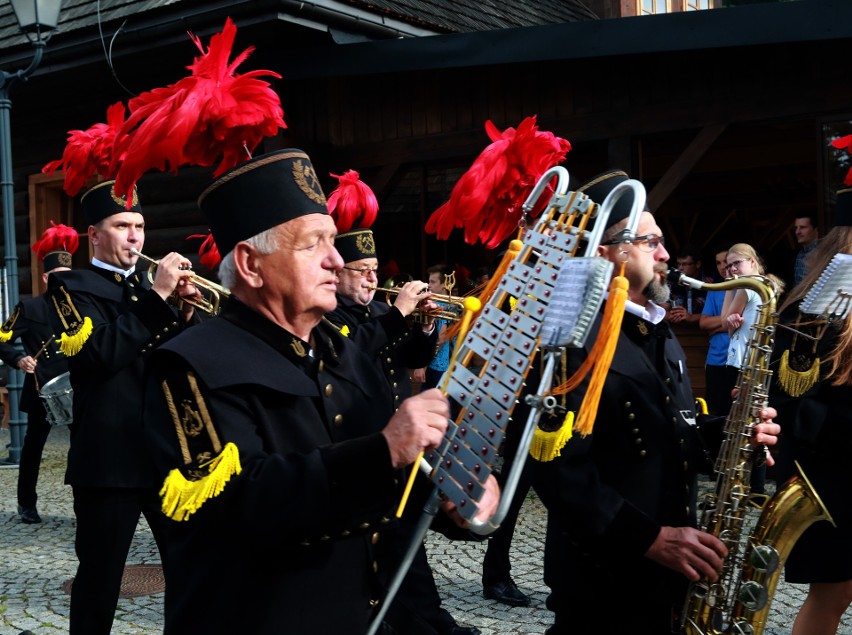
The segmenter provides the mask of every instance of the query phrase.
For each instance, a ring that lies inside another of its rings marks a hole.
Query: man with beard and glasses
[[[555,612],[555,623],[547,632],[551,635],[611,632],[658,635],[676,632],[689,581],[705,577],[716,580],[727,550],[719,539],[696,529],[696,484],[699,468],[710,468],[698,431],[692,391],[683,351],[664,320],[665,311],[659,306],[670,298],[666,278],[668,255],[659,226],[650,212],[643,211],[635,238],[624,234],[632,202],[630,196],[621,197],[610,215],[598,254],[614,263],[617,276],[623,262],[629,286],[628,299],[614,356],[604,384],[592,434],[572,437],[551,460],[535,464],[535,485],[548,510],[544,580],[552,590],[546,605]],[[594,178],[580,189],[600,204],[614,187],[628,178],[624,172],[612,171]],[[601,320],[599,315],[583,349],[568,349],[559,377],[570,377],[588,355],[597,338]],[[768,420],[775,412],[770,408],[762,411],[764,422],[756,426],[756,442],[774,445],[779,426]],[[580,407],[589,380],[568,395],[564,407],[574,412]],[[561,424],[566,412],[560,412],[556,423],[545,416],[540,424],[545,429]]]

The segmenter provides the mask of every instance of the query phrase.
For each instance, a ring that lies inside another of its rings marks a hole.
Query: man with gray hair
[[[336,307],[337,272],[344,264],[333,243],[337,232],[309,157],[301,150],[289,149],[260,156],[223,174],[198,200],[224,257],[219,276],[233,295],[220,315],[177,337],[154,356],[146,396],[146,413],[153,456],[165,481],[161,492],[164,512],[172,518],[165,602],[165,634],[201,633],[304,634],[312,633],[363,634],[382,594],[378,576],[383,574],[373,552],[391,521],[404,484],[399,471],[442,440],[449,413],[447,400],[436,389],[408,399],[393,414],[387,385],[373,363],[322,317]],[[497,496],[493,488],[482,516],[493,514]]]

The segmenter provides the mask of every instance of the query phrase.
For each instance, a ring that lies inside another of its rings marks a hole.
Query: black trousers
[[[48,435],[52,427],[47,421],[45,411],[41,403],[30,408],[26,432],[20,456],[17,495],[18,504],[22,507],[35,507],[37,502],[37,493],[36,488],[43,451]]]
[[[727,416],[732,403],[731,394],[734,384],[732,383],[726,366],[721,366],[705,365],[706,392],[706,398],[709,414],[720,416]],[[737,380],[735,375],[732,382]]]
[[[77,524],[75,548],[79,563],[72,589],[70,612],[70,635],[109,635],[116,609],[124,566],[140,516],[143,513],[151,528],[159,549],[165,570],[166,537],[169,520],[160,510],[160,501],[155,489],[93,488],[73,487],[74,507]]]
[[[482,569],[482,586],[491,586],[511,579],[510,551],[519,513],[532,484],[533,459],[528,455],[509,509],[498,530],[489,538]],[[502,490],[504,482],[515,461],[526,418],[513,418],[507,430],[503,451],[503,467],[497,477]]]

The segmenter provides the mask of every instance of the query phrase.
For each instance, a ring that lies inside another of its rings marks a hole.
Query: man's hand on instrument
[[[181,255],[175,252],[171,252],[160,260],[157,266],[152,287],[155,292],[165,301],[179,286],[181,280],[186,278],[191,270],[191,262]]]
[[[447,427],[450,412],[447,398],[437,389],[430,389],[405,400],[382,431],[388,443],[393,467],[398,468],[410,465],[415,461],[421,452],[435,448],[440,444]]]
[[[484,523],[491,519],[496,512],[499,505],[501,492],[496,478],[490,474],[485,484],[485,491],[479,503],[479,510],[475,517],[477,521]],[[468,523],[458,512],[455,504],[448,500],[443,500],[441,504],[441,508],[458,526],[463,528],[467,527]]]
[[[428,290],[428,284],[420,281],[412,281],[406,283],[401,287],[393,304],[402,314],[405,318],[417,309],[421,301],[427,299],[431,294]]]
[[[37,361],[31,356],[26,356],[17,361],[17,367],[22,371],[28,373],[33,373],[37,365]]]
[[[661,565],[677,571],[694,583],[703,578],[716,581],[723,565],[723,559],[727,554],[727,547],[715,536],[691,527],[673,527],[663,526],[654,542],[647,550],[645,556]]]

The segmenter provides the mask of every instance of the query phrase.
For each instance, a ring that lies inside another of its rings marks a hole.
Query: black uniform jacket
[[[770,387],[769,404],[777,410],[776,421],[782,428],[778,446],[773,453],[777,456],[776,475],[779,486],[798,473],[794,460],[798,462],[843,532],[828,533],[826,544],[843,541],[842,536],[852,534],[852,509],[850,505],[849,470],[849,457],[852,446],[852,388],[847,385],[835,386],[829,376],[831,369],[827,358],[838,345],[843,322],[828,324],[798,313],[798,306],[788,307],[780,317],[780,322],[808,335],[820,338],[816,342],[801,335],[796,336],[789,328],[778,328],[770,366],[776,376]],[[781,384],[779,363],[786,351],[790,369],[807,370],[813,363],[819,363],[819,380],[797,397],[790,396]],[[827,523],[820,523],[819,533],[826,532]],[[832,564],[836,565],[839,559],[835,558]]]
[[[156,352],[146,395],[146,424],[161,477],[182,464],[176,423],[163,399],[162,381],[173,391],[175,404],[185,401],[179,394],[191,370],[222,445],[233,442],[238,448],[243,472],[231,478],[220,495],[208,499],[194,515],[171,526],[166,600],[166,634],[200,633],[269,635],[358,634],[366,633],[372,600],[379,599],[372,546],[383,539],[379,531],[390,526],[393,507],[399,502],[402,487],[381,431],[391,416],[389,394],[374,365],[327,321],[313,330],[314,348],[309,354],[310,346],[232,298],[220,318],[209,320],[168,343]]]
[[[156,346],[176,334],[180,328],[175,310],[151,290],[147,277],[142,276],[126,281],[118,274],[92,266],[88,269],[53,273],[49,278],[49,294],[64,301],[63,287],[69,294],[77,313],[92,320],[93,330],[78,353],[67,359],[73,393],[73,419],[66,482],[72,486],[133,488],[157,486],[157,480],[150,460],[144,451],[142,429],[143,378],[144,360]],[[57,333],[62,332],[63,324],[56,323]]]
[[[425,335],[419,325],[413,325],[396,309],[383,302],[374,300],[368,305],[362,305],[348,298],[338,295],[338,307],[327,315],[328,320],[337,326],[362,350],[375,359],[378,368],[386,378],[393,394],[395,409],[406,398],[411,395],[411,383],[408,377],[408,369],[423,368],[431,361],[437,339],[437,329],[430,335]]]
[[[20,311],[13,327],[13,337],[20,340],[26,355],[34,356],[44,348],[37,358],[35,374],[25,373],[19,408],[24,412],[32,412],[34,408],[43,408],[38,394],[36,379],[39,388],[47,384],[50,380],[67,371],[67,361],[65,356],[59,349],[55,342],[58,336],[51,322],[53,309],[44,295],[24,300],[18,304]],[[14,366],[24,355],[9,344],[0,347],[0,358],[10,366]]]
[[[663,569],[642,556],[658,535],[661,526],[695,526],[694,502],[698,467],[707,468],[706,457],[695,427],[694,400],[682,348],[665,325],[655,326],[628,313],[624,318],[615,353],[603,390],[592,434],[584,438],[575,436],[568,441],[560,456],[551,462],[537,464],[537,484],[550,513],[555,514],[575,545],[600,565],[612,569],[615,574],[637,562],[643,570]],[[584,349],[568,349],[568,377],[578,367],[595,341],[600,324],[599,316]],[[663,378],[643,351],[648,339],[659,336],[663,339],[661,366],[666,370]],[[575,411],[579,408],[585,388],[585,384],[569,396],[567,407]],[[566,575],[582,578],[583,572],[567,570]]]

